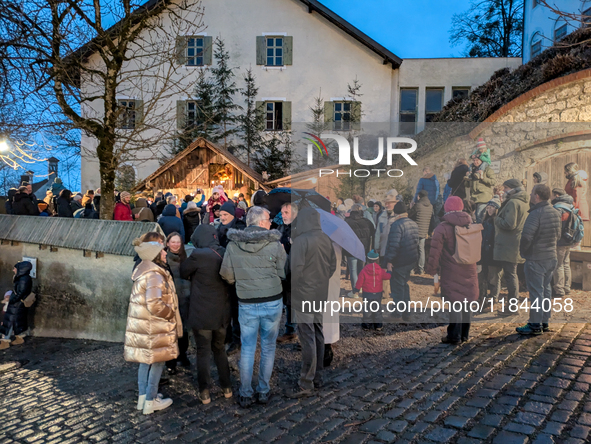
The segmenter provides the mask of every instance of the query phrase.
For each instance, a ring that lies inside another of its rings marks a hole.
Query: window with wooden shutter
[[[255,104],[255,108],[257,116],[257,117],[261,116],[265,116],[265,102],[263,101],[256,101]],[[259,130],[262,131],[265,129],[265,120],[261,118],[261,119],[258,120]]]
[[[143,124],[144,120],[144,104],[143,100],[135,100],[135,127],[140,126]]]
[[[137,110],[136,105],[136,100],[130,99],[118,99],[118,105],[121,110],[119,116],[119,129],[135,129],[136,125]]]
[[[257,36],[256,39],[256,64],[259,65],[265,65],[266,63],[266,38],[263,36]]]
[[[265,131],[280,131],[284,129],[283,124],[284,123],[283,116],[283,108],[284,102],[280,101],[277,102],[273,101],[265,102]]]
[[[334,102],[330,101],[326,101],[325,103],[324,101],[324,121],[327,122],[334,122]]]
[[[360,130],[361,112],[361,102],[347,101],[333,101],[332,104],[332,112],[333,130],[338,131]],[[326,106],[325,111],[326,113]]]
[[[213,42],[213,38],[210,36],[198,36],[185,36],[177,37],[176,42],[176,58],[178,64],[191,67],[198,67],[212,64]]]
[[[283,130],[287,131],[291,131],[292,113],[292,106],[291,102],[287,101],[283,102]]]
[[[280,67],[293,64],[293,37],[289,36],[257,36],[256,43],[256,61],[257,65],[262,65],[270,67]]]
[[[176,103],[176,109],[177,129],[180,130],[184,130],[186,125],[185,121],[186,107],[186,102],[182,100],[178,100]]]

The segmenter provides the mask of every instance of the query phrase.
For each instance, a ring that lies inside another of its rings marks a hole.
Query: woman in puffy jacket
[[[24,344],[24,337],[28,329],[27,314],[28,309],[25,306],[23,302],[32,291],[32,279],[30,275],[32,268],[31,262],[24,261],[17,263],[14,267],[14,271],[15,275],[13,279],[14,286],[12,291],[8,297],[8,304],[2,324],[2,338],[0,342],[0,349],[5,349],[12,345]],[[14,333],[15,338],[11,343],[11,338]]]
[[[473,223],[470,215],[464,211],[464,204],[458,196],[450,196],[444,206],[445,214],[442,219],[442,223],[435,228],[432,239],[430,253],[426,273],[432,275],[438,274],[440,278],[441,292],[442,298],[452,303],[452,310],[450,310],[450,323],[447,330],[447,335],[441,339],[443,343],[456,344],[468,340],[470,328],[470,310],[453,310],[453,302],[460,301],[464,306],[464,301],[471,302],[477,300],[479,295],[477,269],[477,264],[465,264],[457,263],[454,257],[456,244],[455,233],[455,226],[465,226]],[[481,248],[479,244],[476,248]]]
[[[157,241],[146,242],[142,240],[153,233],[147,233],[141,238],[134,240],[133,244],[141,261],[132,274],[133,283],[128,312],[124,349],[124,357],[126,361],[139,363],[138,379],[139,393],[137,408],[147,414],[167,408],[172,404],[172,400],[158,397],[158,384],[166,361],[176,359],[178,355],[178,338],[182,336],[182,324],[174,282],[166,264],[166,252],[163,244]]]

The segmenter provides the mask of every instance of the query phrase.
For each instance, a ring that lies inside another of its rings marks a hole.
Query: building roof
[[[200,137],[194,141],[184,150],[159,168],[153,173],[147,177],[134,187],[132,191],[140,191],[145,188],[147,183],[153,181],[159,176],[163,174],[173,166],[185,158],[196,149],[206,147],[224,158],[233,166],[252,180],[260,185],[262,185],[264,181],[263,177],[227,150],[201,137]]]
[[[47,178],[39,182],[37,182],[32,184],[32,190],[33,194],[34,194],[45,185],[49,182],[49,178]]]
[[[86,250],[124,256],[134,256],[135,252],[132,245],[132,241],[146,232],[155,231],[163,234],[159,224],[150,222],[130,222],[98,220],[52,217],[43,217],[0,215],[0,239],[14,241],[80,250]]]
[[[360,42],[378,55],[383,59],[383,64],[391,63],[393,68],[398,68],[402,62],[400,58],[331,10],[316,0],[299,0],[307,6],[310,13],[316,12],[331,23]],[[76,50],[70,57],[77,59],[84,59],[96,52],[97,48],[104,44],[104,38],[96,37],[86,43]],[[136,9],[132,14],[133,23],[137,23],[141,18],[142,14],[155,8],[162,0],[149,0]],[[106,30],[109,36],[115,35],[121,26],[121,20]]]

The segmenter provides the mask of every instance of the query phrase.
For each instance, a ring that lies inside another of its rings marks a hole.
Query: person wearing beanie
[[[481,270],[478,275],[479,283],[479,297],[481,301],[489,298],[498,301],[501,285],[501,273],[502,269],[499,263],[494,260],[495,225],[494,224],[497,213],[500,208],[500,199],[495,197],[488,202],[482,224],[483,225],[481,251],[481,261],[477,264],[481,266]]]
[[[193,233],[200,224],[201,218],[200,209],[194,201],[188,201],[185,209],[182,214],[182,219],[185,232],[185,244],[189,243]]]
[[[357,292],[362,291],[365,304],[369,309],[363,312],[362,330],[369,330],[373,328],[377,331],[381,331],[383,327],[382,318],[383,318],[381,304],[383,293],[383,281],[391,279],[391,274],[379,266],[379,254],[372,250],[367,254],[368,261],[360,273],[355,286]]]
[[[533,179],[534,185],[539,184],[547,184],[548,182],[548,174],[545,172],[534,172],[533,177]]]
[[[51,190],[53,194],[53,196],[59,196],[60,192],[65,189],[66,189],[62,182],[62,181],[59,177],[54,179],[54,181],[51,186]]]
[[[231,201],[227,201],[221,205],[219,212],[220,223],[217,227],[217,233],[219,241],[221,247],[226,248],[229,242],[228,233],[230,229],[243,231],[246,227],[246,223],[235,217],[236,211],[235,204]],[[231,326],[228,326],[227,341],[230,345],[227,351],[228,355],[236,353],[240,348],[241,344],[239,318],[238,299],[235,285],[231,285],[229,289],[232,312],[232,321]]]
[[[472,168],[466,175],[465,180],[465,185],[470,187],[470,198],[475,204],[475,215],[477,223],[481,223],[487,203],[490,201],[493,196],[493,190],[496,180],[496,176],[494,172],[487,163],[486,166],[481,159],[477,157],[474,159]],[[485,168],[481,168],[484,164]]]
[[[503,201],[494,220],[495,230],[495,238],[493,258],[500,265],[503,270],[505,280],[507,284],[508,295],[507,296],[508,300],[518,298],[519,282],[517,271],[517,265],[525,262],[519,252],[519,245],[524,224],[528,214],[529,208],[529,198],[525,190],[518,179],[509,179],[503,183],[504,197]],[[507,309],[502,315],[509,315],[511,314]]]
[[[394,216],[391,223],[387,239],[384,257],[388,272],[391,272],[390,286],[391,290],[391,295],[394,303],[403,302],[407,303],[407,310],[409,310],[410,294],[408,283],[412,271],[417,265],[419,257],[419,228],[417,224],[408,217],[406,205],[401,200],[394,205],[393,210]],[[407,311],[402,314],[403,321],[408,322],[410,319],[410,311]]]
[[[482,163],[479,168],[480,171],[485,171],[486,167],[490,166],[491,162],[490,150],[487,146],[483,138],[479,138],[477,142],[476,148],[473,152],[471,156],[471,160],[479,159]]]
[[[477,264],[460,264],[454,258],[456,247],[455,227],[459,226],[463,227],[472,224],[471,215],[463,211],[463,202],[461,198],[456,196],[450,196],[445,203],[444,208],[445,213],[440,224],[435,228],[431,241],[431,247],[426,270],[427,274],[439,276],[442,300],[452,302],[460,301],[464,307],[464,301],[470,302],[478,300],[479,292],[478,283]],[[468,339],[470,328],[470,310],[464,310],[460,311],[450,310],[450,318],[446,336],[442,338],[442,342],[448,344],[458,344]]]
[[[431,226],[433,225],[432,221],[434,216],[434,208],[430,201],[426,190],[421,190],[418,195],[420,200],[413,206],[409,212],[409,218],[416,222],[419,228],[419,256],[417,268],[414,272],[418,275],[422,275],[424,273],[425,261],[425,243],[432,230]]]
[[[124,348],[124,359],[128,362],[139,363],[138,376],[139,397],[137,403],[137,408],[147,415],[170,406],[173,402],[168,397],[164,399],[158,396],[158,386],[166,361],[176,359],[179,353],[178,338],[182,336],[183,329],[174,282],[166,264],[166,252],[162,243],[155,241],[146,242],[142,240],[155,233],[147,233],[140,238],[134,240],[133,246],[141,261],[131,274],[133,282],[128,311]]]
[[[119,194],[119,202],[115,203],[114,216],[114,220],[119,221],[133,221],[134,219],[130,203],[131,195],[128,191],[124,191]],[[134,216],[137,217],[137,214]]]
[[[212,196],[208,200],[206,208],[207,213],[209,213],[209,223],[213,223],[215,218],[213,208],[214,205],[223,205],[228,200],[224,192],[222,187],[214,187],[212,191]]]
[[[169,204],[165,206],[162,214],[158,220],[158,223],[166,236],[174,232],[180,233],[183,243],[185,242],[185,232],[183,222],[180,218],[177,217],[177,212],[178,210],[174,204]]]

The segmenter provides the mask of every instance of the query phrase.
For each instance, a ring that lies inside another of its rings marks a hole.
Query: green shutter
[[[204,65],[212,65],[213,45],[213,40],[212,36],[205,36],[203,37],[204,41]]]
[[[287,101],[284,101],[282,106],[283,120],[283,130],[287,131],[291,130],[292,116],[292,106],[291,102]]]
[[[351,126],[353,130],[361,130],[361,102],[355,101],[357,102],[352,102],[351,107]]]
[[[283,38],[283,61],[284,65],[292,65],[293,57],[292,59],[293,49],[293,37],[291,36],[287,36]]]
[[[256,64],[259,65],[266,65],[266,37],[262,36],[257,36],[256,39]]]
[[[324,104],[324,122],[328,123],[329,122],[334,122],[334,102],[330,101],[325,101]],[[329,124],[331,125],[327,125],[329,130],[333,130],[334,128],[334,124]]]
[[[177,125],[177,129],[182,130],[184,130],[186,125],[185,118],[186,120],[186,102],[180,100],[176,102],[176,111]]]
[[[186,52],[187,42],[187,38],[184,36],[180,36],[176,38],[176,58],[177,64],[181,65],[185,65],[187,61]]]
[[[137,127],[142,125],[144,120],[144,104],[143,100],[135,100],[135,126]]]
[[[263,101],[256,101],[255,106],[256,113],[259,113],[259,116],[261,116],[260,120],[259,131],[263,131],[265,128],[265,102]]]

